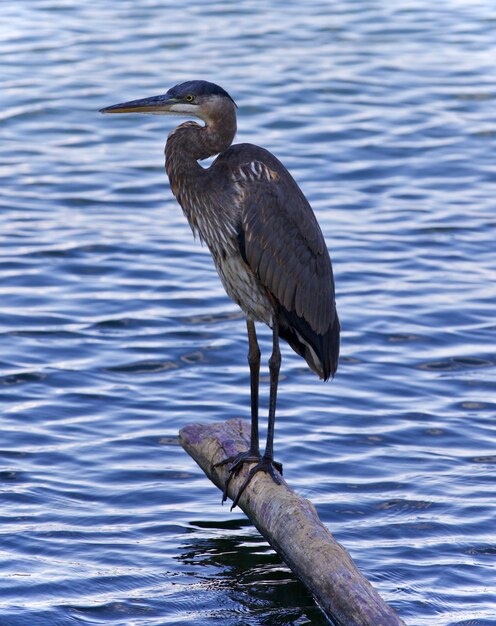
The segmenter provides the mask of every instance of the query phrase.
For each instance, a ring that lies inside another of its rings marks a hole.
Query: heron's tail
[[[288,311],[282,306],[279,312],[279,335],[287,341],[294,351],[305,359],[309,367],[322,379],[327,380],[335,374],[338,364],[340,338],[340,326],[337,314],[325,334],[316,333],[305,319],[297,315],[295,311]]]

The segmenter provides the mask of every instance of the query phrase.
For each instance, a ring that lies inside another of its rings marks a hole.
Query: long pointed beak
[[[140,99],[114,105],[100,109],[100,112],[105,114],[110,113],[141,113],[164,114],[171,112],[171,107],[178,101],[165,94],[161,95]]]

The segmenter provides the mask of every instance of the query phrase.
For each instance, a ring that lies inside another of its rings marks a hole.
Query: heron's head
[[[224,116],[227,112],[234,113],[236,106],[235,102],[225,90],[216,84],[202,80],[195,80],[182,83],[171,88],[165,94],[118,104],[101,109],[100,113],[146,113],[167,115],[171,114],[178,115],[199,117],[206,122]]]

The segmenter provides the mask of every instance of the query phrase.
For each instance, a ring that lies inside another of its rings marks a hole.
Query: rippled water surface
[[[228,625],[327,624],[311,597],[240,512],[220,506],[220,494],[178,445],[177,430],[188,423],[250,416],[244,318],[224,294],[207,250],[194,241],[163,172],[163,144],[176,119],[139,116],[102,117],[96,110],[114,102],[161,93],[182,79],[205,78],[222,84],[239,103],[239,140],[262,144],[282,159],[302,186],[318,216],[333,258],[343,333],[341,366],[333,383],[323,384],[285,347],[275,447],[290,485],[315,503],[321,517],[373,584],[410,626],[486,626],[496,624],[495,463],[496,169],[495,165],[496,9],[492,2],[402,0],[221,2],[27,0],[1,3],[0,230],[1,575],[0,624],[4,626],[219,624]],[[269,358],[270,334],[261,328],[264,359]]]

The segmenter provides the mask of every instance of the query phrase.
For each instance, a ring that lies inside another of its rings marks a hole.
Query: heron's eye
[[[185,96],[185,100],[188,102],[193,102],[195,100],[195,96],[189,94]]]

